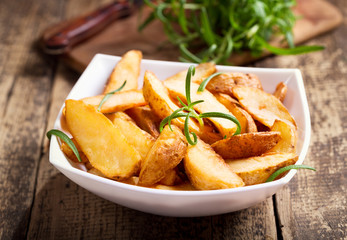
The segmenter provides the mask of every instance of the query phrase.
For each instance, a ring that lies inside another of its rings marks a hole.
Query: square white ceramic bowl
[[[260,202],[271,196],[292,179],[297,170],[292,170],[284,177],[274,182],[232,189],[201,191],[175,191],[154,189],[130,185],[93,175],[79,169],[68,160],[60,149],[57,138],[53,136],[50,145],[50,162],[66,176],[74,182],[93,193],[112,202],[134,209],[154,214],[169,216],[203,216],[221,214],[247,208]],[[298,69],[284,69],[254,68],[223,66],[217,66],[218,71],[253,73],[259,76],[265,91],[272,93],[278,83],[282,81],[288,85],[288,91],[284,104],[296,120],[298,128],[298,143],[297,150],[299,157],[297,164],[302,164],[309,146],[311,128],[309,111],[301,74]],[[67,99],[77,99],[100,94],[113,68],[120,59],[120,57],[98,54],[93,59],[73,88]],[[147,60],[141,60],[141,74],[138,82],[141,87],[145,70],[151,70],[162,80],[180,71],[188,68],[192,64]],[[60,120],[61,115],[61,110],[53,127],[60,130],[61,126]]]

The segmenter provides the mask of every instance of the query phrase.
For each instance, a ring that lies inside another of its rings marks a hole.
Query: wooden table
[[[42,31],[48,25],[90,10],[109,1],[89,0],[46,1],[42,0],[2,0],[0,6],[0,188],[0,239],[129,239],[319,239],[347,239],[347,130],[347,60],[346,53],[347,22],[334,31],[312,40],[307,44],[321,44],[327,46],[324,51],[301,56],[272,57],[254,64],[259,67],[280,67],[299,68],[303,73],[312,121],[312,135],[310,148],[305,163],[317,168],[318,172],[300,171],[291,182],[274,196],[266,201],[248,209],[224,215],[198,218],[173,218],[150,215],[120,206],[100,198],[76,185],[56,170],[48,161],[48,142],[45,134],[47,130],[52,128],[54,120],[63,101],[79,75],[66,67],[59,61],[43,55],[35,42]],[[331,0],[347,16],[347,4],[345,0]]]

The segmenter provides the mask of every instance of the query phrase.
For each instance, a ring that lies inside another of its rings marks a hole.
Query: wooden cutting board
[[[83,42],[76,46],[69,52],[63,56],[64,61],[71,67],[79,72],[83,71],[95,54],[101,53],[119,56],[132,49],[137,49],[143,52],[144,59],[149,59],[177,61],[179,53],[176,47],[169,44],[165,35],[162,30],[161,22],[157,21],[152,23],[140,34],[137,30],[139,19],[138,13],[125,19],[117,20],[97,35]],[[324,0],[298,0],[295,11],[301,18],[297,21],[293,31],[294,33],[294,42],[298,44],[302,43],[323,33],[330,31],[339,25],[343,19],[342,15],[336,7]],[[240,55],[233,55],[230,59],[231,65],[244,65],[254,60],[248,52]]]

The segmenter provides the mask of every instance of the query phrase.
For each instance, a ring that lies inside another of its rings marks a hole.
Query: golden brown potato
[[[101,172],[97,169],[96,168],[92,168],[88,170],[88,174],[89,173],[102,177],[106,178],[106,176]]]
[[[224,139],[212,144],[213,149],[220,155],[225,159],[233,159],[246,158],[254,156],[258,156],[264,153],[275,146],[279,142],[281,138],[281,134],[278,132],[255,132],[253,133],[246,133],[230,137],[231,138]]]
[[[272,94],[282,102],[284,101],[287,91],[287,86],[282,82],[280,82],[276,87],[276,89],[274,93]]]
[[[60,147],[63,152],[66,156],[66,157],[75,162],[79,162],[76,156],[70,147],[63,141]],[[80,147],[77,142],[76,142],[74,138],[71,139],[75,145],[79,153],[81,160],[82,163],[86,163],[89,162],[88,158],[86,156],[82,151]]]
[[[117,64],[110,76],[106,85],[103,93],[106,94],[115,90],[122,86],[125,80],[126,84],[122,90],[122,91],[131,90],[136,90],[138,87],[138,79],[140,72],[140,65],[142,57],[141,51],[131,50],[124,54],[121,59]]]
[[[193,77],[192,76],[192,81],[195,82],[200,83],[206,78],[212,74],[216,72],[216,67],[214,63],[202,63],[198,65],[197,65],[195,69],[195,73]],[[181,82],[181,83],[185,81],[187,73],[187,70],[184,70],[166,79],[165,81],[176,81]]]
[[[233,114],[211,94],[209,91],[205,90],[202,92],[197,92],[199,85],[191,82],[191,101],[193,102],[199,100],[204,100],[204,102],[194,105],[194,109],[199,113],[212,112],[219,112],[231,115]],[[235,132],[237,128],[236,124],[228,119],[222,118],[208,118],[215,126],[223,136],[232,136]],[[185,90],[185,86],[182,82],[172,81],[167,81],[163,83],[168,89],[173,98],[179,97],[182,101],[186,102]]]
[[[244,159],[236,160],[226,160],[227,165],[229,166],[232,171],[242,178],[246,185],[251,185],[263,183],[267,180],[270,175],[279,169],[286,166],[295,164],[298,158],[297,154],[289,153],[276,153],[274,154],[268,154],[261,156]]]
[[[139,179],[139,177],[137,176],[132,176],[132,177],[122,180],[120,180],[120,182],[133,185],[138,185]]]
[[[168,91],[164,86],[161,81],[157,79],[155,75],[151,71],[146,71],[144,79],[143,94],[146,100],[150,106],[152,110],[160,119],[164,119],[166,117],[170,115],[179,108],[171,99]],[[222,138],[220,134],[216,133],[208,126],[205,126],[202,130],[200,127],[195,121],[191,120],[189,122],[189,131],[193,132],[209,143],[212,143]],[[181,118],[172,119],[172,123],[179,127],[180,129],[184,130],[184,123],[185,119]]]
[[[275,120],[275,121],[272,127],[271,126],[271,131],[281,132],[281,140],[273,148],[268,151],[271,152],[275,152],[282,153],[280,152],[287,153],[295,153],[296,151],[297,136],[297,132],[294,126],[285,122],[279,120]]]
[[[180,177],[177,171],[177,167],[167,171],[167,172],[164,178],[159,181],[159,185],[160,184],[168,186],[172,186],[177,184],[181,182],[182,182]]]
[[[141,129],[147,132],[153,136],[156,139],[159,135],[159,131],[160,119],[154,114],[149,106],[145,106],[141,107],[137,107],[126,110],[126,112],[136,123]]]
[[[238,102],[228,95],[219,93],[218,92],[215,96],[219,102],[223,104],[238,120],[240,122],[241,128],[241,133],[253,132],[257,132],[257,127],[253,119],[249,113],[241,108]]]
[[[272,127],[276,119],[289,122],[294,126],[297,126],[293,118],[283,104],[276,97],[261,90],[256,88],[240,86],[233,87],[234,96],[236,97],[244,109],[252,115],[252,117],[268,127]]]
[[[148,133],[140,129],[136,124],[126,113],[122,112],[115,112],[117,113],[108,114],[107,116],[111,121],[111,122],[119,128],[124,136],[126,137],[128,143],[135,147],[135,149],[140,153],[141,157],[143,161],[145,159],[147,154],[151,148],[155,141],[155,139]]]
[[[129,144],[119,128],[112,124],[112,122],[105,116],[101,113],[97,111],[95,107],[86,104],[82,101],[70,100],[66,100],[66,121],[71,134],[79,145],[81,149],[85,154],[94,168],[95,168],[102,172],[106,177],[116,179],[122,179],[130,177],[138,170],[141,159],[140,155],[133,146]]]
[[[165,185],[161,184],[155,186],[156,189],[168,190],[185,191],[191,191],[198,190],[188,182],[187,183],[183,183],[178,185],[170,186]]]
[[[141,106],[143,106],[147,104],[144,98],[141,90],[128,90],[130,91],[118,92],[114,93],[108,100],[104,102],[100,110],[103,113],[110,113],[119,111],[123,111],[130,108]],[[81,100],[86,104],[98,107],[100,103],[104,97],[104,95],[100,95],[96,96],[84,98]]]
[[[147,186],[152,185],[158,182],[166,176],[168,172],[174,168],[179,164],[186,153],[187,149],[187,143],[185,137],[179,128],[173,125],[172,126],[173,131],[170,130],[169,126],[166,126],[161,133],[148,153],[141,167],[141,171],[139,177],[139,185]]]
[[[197,145],[189,145],[187,153],[184,159],[184,165],[186,173],[190,181],[195,188],[202,190],[209,190],[231,188],[240,187],[245,185],[241,178],[237,175],[228,167],[224,161],[219,155],[215,153],[211,146],[198,139]]]

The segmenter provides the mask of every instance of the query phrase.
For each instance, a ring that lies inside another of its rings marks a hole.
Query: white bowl
[[[50,162],[66,176],[74,182],[93,193],[112,202],[134,209],[149,213],[168,216],[178,216],[185,217],[214,215],[236,211],[253,206],[271,196],[292,179],[297,170],[291,170],[285,177],[273,182],[231,189],[200,191],[175,191],[154,189],[129,185],[87,173],[70,163],[60,149],[57,138],[53,136],[50,145]],[[282,81],[288,85],[288,91],[284,104],[296,120],[298,128],[298,139],[297,152],[299,156],[298,164],[302,164],[307,152],[310,140],[310,116],[301,73],[298,69],[286,69],[254,68],[223,66],[217,66],[218,71],[229,71],[249,73],[253,73],[259,76],[265,91],[272,93],[278,83]],[[80,99],[84,97],[100,94],[109,75],[120,57],[98,54],[93,59],[73,88],[67,98],[72,99]],[[191,64],[172,62],[148,60],[141,60],[141,74],[139,81],[141,87],[145,70],[151,70],[162,80],[184,69],[188,68]],[[61,110],[53,128],[60,129]]]

